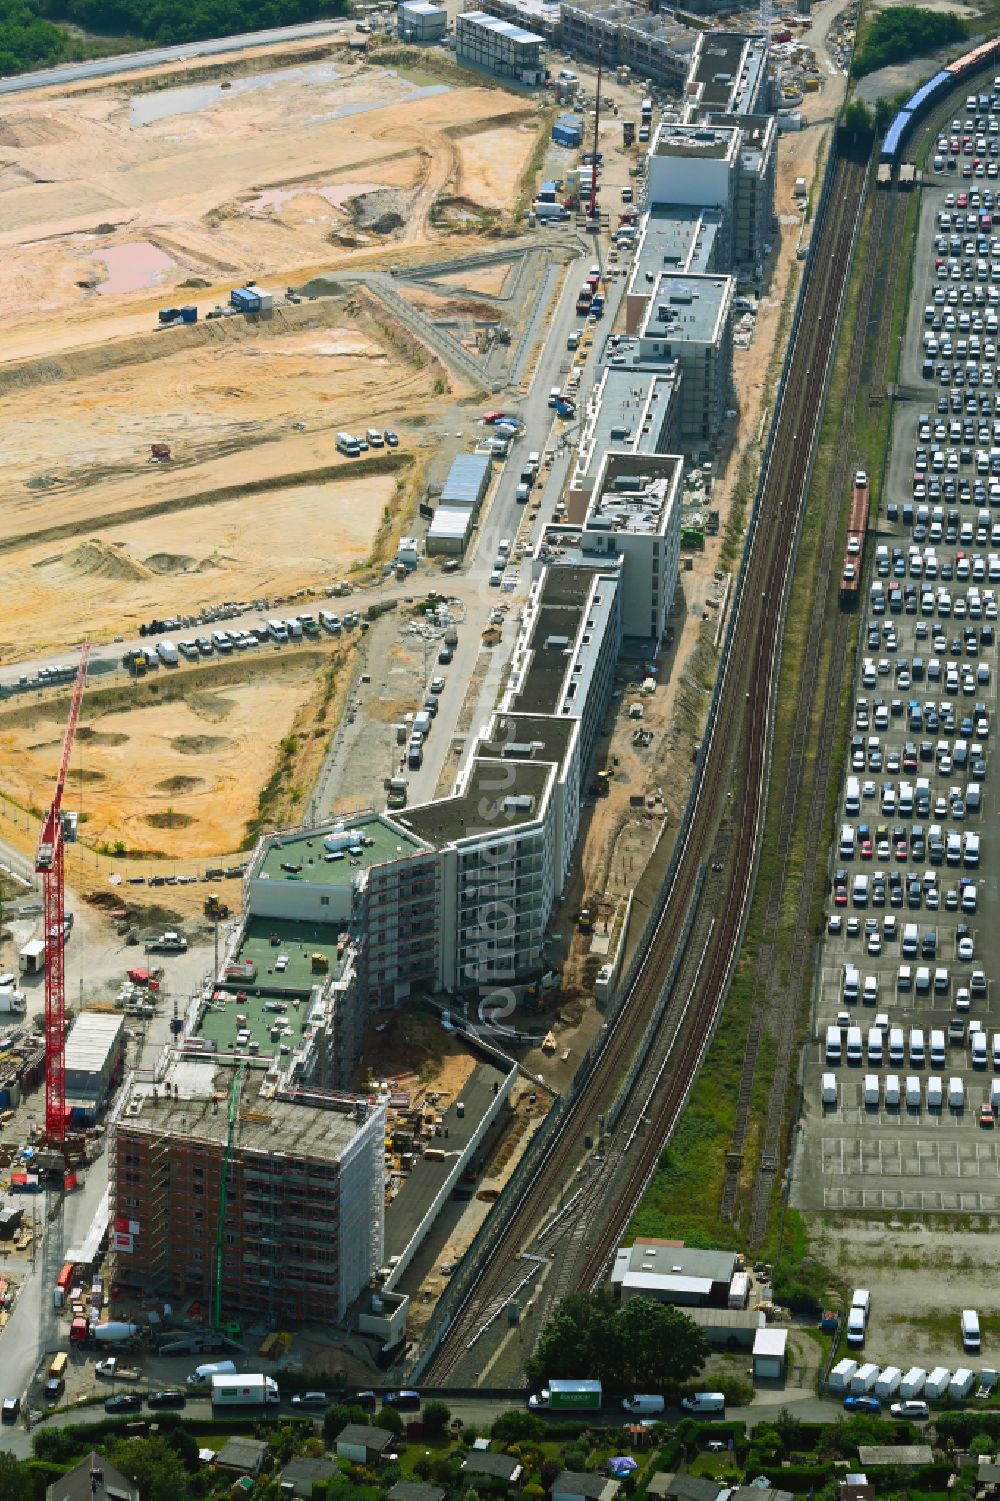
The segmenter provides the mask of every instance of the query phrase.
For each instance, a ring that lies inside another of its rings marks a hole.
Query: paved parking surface
[[[1000,129],[966,132],[963,120],[955,171],[945,170],[924,190],[891,462],[869,538],[850,743],[832,854],[828,928],[814,994],[812,1038],[804,1067],[804,1122],[796,1162],[793,1203],[812,1210],[1000,1215],[1000,947],[997,888],[1000,866],[993,785],[1000,561],[1000,183],[985,171],[1000,154]],[[975,163],[979,135],[986,139],[982,176],[962,177],[962,165]],[[985,1037],[985,1057],[972,1057],[974,1033]],[[960,149],[967,133],[974,143],[967,158]]]

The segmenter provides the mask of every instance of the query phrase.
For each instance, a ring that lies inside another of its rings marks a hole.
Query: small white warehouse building
[[[787,1345],[787,1330],[767,1327],[758,1330],[754,1340],[752,1358],[753,1380],[779,1380],[784,1377]]]

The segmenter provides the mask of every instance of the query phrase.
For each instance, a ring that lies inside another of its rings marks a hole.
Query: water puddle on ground
[[[109,247],[92,253],[92,259],[104,265],[107,271],[107,278],[97,285],[97,292],[107,294],[125,293],[157,285],[165,273],[176,268],[176,263],[171,257],[150,243],[141,241]]]
[[[361,194],[383,189],[387,185],[375,183],[346,182],[341,184],[304,186],[285,189],[271,189],[262,193],[248,205],[250,211],[256,213],[272,210],[279,211],[288,202],[298,197],[313,195],[321,197],[333,207],[341,207],[349,200]]]
[[[341,75],[333,65],[325,63],[280,69],[233,80],[225,86],[218,84],[188,86],[140,94],[131,99],[130,125],[142,126],[179,115],[196,113],[213,108],[231,98],[286,83],[312,83],[337,81]]]

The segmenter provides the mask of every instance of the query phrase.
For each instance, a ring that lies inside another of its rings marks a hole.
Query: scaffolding
[[[230,1096],[227,1139],[220,1178],[220,1189],[215,1259],[215,1270],[212,1313],[212,1325],[218,1330],[221,1326],[222,1291],[226,1210],[230,1172],[239,1113],[240,1096],[245,1074],[245,1064],[237,1070]]]

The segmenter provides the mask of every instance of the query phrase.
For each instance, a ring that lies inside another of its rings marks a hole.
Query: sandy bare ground
[[[279,741],[287,734],[297,708],[313,687],[314,675],[308,668],[286,664],[280,673],[256,673],[248,663],[247,681],[191,690],[184,699],[95,714],[84,713],[73,754],[66,795],[67,805],[80,812],[84,821],[82,833],[88,843],[123,840],[129,849],[190,857],[209,856],[235,848],[256,806],[256,790],[269,776]],[[39,806],[49,794],[62,743],[64,705],[57,703],[47,710],[38,707],[30,723],[10,725],[0,720],[0,756],[4,765],[5,793],[24,805]]]
[[[350,201],[358,193],[391,185],[420,198],[447,191],[489,207],[506,202],[533,141],[534,108],[498,89],[416,83],[389,69],[337,59],[236,78],[228,93],[215,83],[143,92],[129,82],[78,95],[34,95],[5,104],[1,136],[0,199],[8,273],[0,297],[9,336],[50,314],[103,318],[126,299],[151,308],[192,277],[224,288],[252,276],[284,280],[297,268],[330,264],[333,235],[351,228]],[[425,216],[412,214],[399,237],[404,243],[425,238]]]

